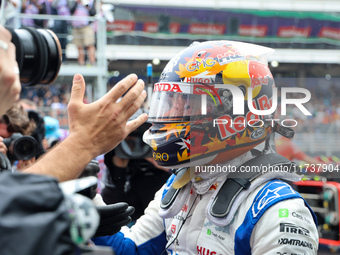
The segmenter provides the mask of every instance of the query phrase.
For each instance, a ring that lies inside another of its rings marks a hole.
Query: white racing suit
[[[159,255],[165,250],[163,254],[202,255],[240,254],[265,255],[302,255],[317,254],[318,240],[317,222],[314,214],[301,196],[286,183],[276,178],[284,178],[290,180],[296,180],[296,174],[269,173],[265,174],[252,183],[249,189],[243,191],[237,196],[228,216],[224,218],[217,218],[211,215],[210,211],[213,201],[222,185],[227,179],[227,174],[216,173],[203,175],[203,180],[197,181],[193,180],[182,188],[171,207],[165,210],[160,208],[161,200],[174,181],[175,175],[171,176],[165,186],[155,195],[155,199],[151,202],[143,215],[131,229],[125,227],[118,233],[112,236],[94,238],[93,241],[98,245],[112,246],[116,254],[132,255],[137,254]]]

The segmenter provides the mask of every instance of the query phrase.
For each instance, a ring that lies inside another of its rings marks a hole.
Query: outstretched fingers
[[[137,99],[135,99],[129,107],[129,108],[126,109],[125,114],[125,118],[128,119],[139,110],[145,99],[147,94],[145,90],[142,90]],[[139,120],[136,122],[128,122],[126,126],[126,129],[128,133],[130,133],[141,125],[146,121],[148,117],[147,114],[141,114],[137,119]]]
[[[146,113],[141,114],[140,116],[133,120],[128,121],[126,125],[126,129],[128,134],[129,134],[140,126],[147,120],[148,116]]]
[[[123,96],[125,92],[127,92],[131,87],[135,85],[138,79],[137,75],[135,74],[131,74],[129,75],[117,83],[103,98],[107,99],[112,102],[116,102],[119,98]]]
[[[84,98],[85,90],[85,81],[82,75],[78,74],[76,74],[73,79],[72,91],[71,92],[70,103],[74,103],[72,104],[78,103],[82,103]]]
[[[138,101],[140,104],[136,110],[137,111],[141,105],[142,103],[143,102],[139,102],[140,97],[144,92],[144,83],[143,81],[139,79],[135,84],[125,95],[119,103],[123,109],[124,110],[126,110],[132,106]],[[143,94],[144,100],[145,98]]]
[[[130,117],[138,111],[145,100],[147,94],[145,90],[144,90],[139,94],[138,98],[133,101],[130,102],[130,106],[126,109],[125,114],[124,112],[125,117],[129,119]]]
[[[115,85],[111,91],[109,91],[107,95],[111,94],[111,99],[114,102],[126,92],[124,96],[116,105],[117,109],[123,112],[124,119],[127,121],[142,105],[146,97],[146,92],[144,89],[144,81],[137,78],[136,74],[131,74],[125,78]],[[127,129],[128,133],[132,132],[132,131],[147,120],[147,116],[140,118],[135,124],[131,125],[127,125]]]

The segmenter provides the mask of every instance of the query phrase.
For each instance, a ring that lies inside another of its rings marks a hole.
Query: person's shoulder
[[[248,212],[248,216],[254,219],[254,221],[258,221],[265,212],[272,206],[282,201],[287,200],[298,198],[301,198],[300,194],[296,191],[287,183],[277,179],[273,179],[275,180],[264,181],[250,192],[244,200],[240,205],[240,209],[244,212]],[[252,185],[256,185],[253,182]]]
[[[259,188],[254,191],[255,196],[252,202],[251,210],[254,217],[261,215],[269,208],[278,202],[290,199],[301,198],[300,194],[292,188],[289,184],[285,182],[280,180],[275,179],[262,184]]]
[[[261,185],[247,198],[246,205],[247,210],[241,224],[238,229],[236,237],[236,244],[242,243],[246,237],[251,249],[252,254],[269,254],[268,251],[301,251],[307,247],[312,253],[316,252],[318,244],[318,235],[316,218],[314,214],[307,204],[298,192],[293,189],[289,184],[280,180],[271,180]]]
[[[318,238],[317,222],[316,222],[312,212],[305,203],[303,199],[291,199],[289,200],[283,200],[268,208],[256,225],[253,230],[250,242],[252,247],[252,254],[263,254],[269,251],[291,252],[293,251],[299,254],[304,254],[303,252],[308,251],[312,254],[316,254],[318,247]],[[261,244],[259,240],[265,240]]]

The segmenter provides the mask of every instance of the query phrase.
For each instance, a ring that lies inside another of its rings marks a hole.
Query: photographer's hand
[[[19,160],[16,166],[18,171],[22,171],[29,167],[33,164],[35,163],[35,158],[31,158],[33,159],[25,160]]]
[[[68,107],[70,137],[76,136],[82,139],[77,142],[82,144],[92,155],[91,159],[98,155],[106,153],[116,147],[125,137],[139,126],[146,121],[147,115],[143,114],[133,121],[128,121],[131,116],[137,111],[143,102],[146,96],[144,89],[144,82],[138,79],[135,74],[131,74],[114,86],[109,92],[96,102],[89,104],[84,104],[83,101],[85,90],[85,81],[81,75],[75,75],[71,97]],[[116,101],[129,89],[130,89],[121,101]]]
[[[11,164],[8,158],[5,154],[1,153],[0,154],[0,174],[3,171],[10,171],[11,169]]]
[[[85,82],[82,76],[77,73],[74,78],[70,101],[68,106],[69,124],[70,134],[67,138],[39,160],[36,164],[24,171],[28,173],[47,174],[55,177],[62,181],[77,178],[89,161],[99,155],[108,152],[114,148],[131,132],[147,120],[147,115],[143,114],[131,121],[127,120],[139,109],[146,96],[144,89],[144,82],[138,79],[136,75],[132,74],[128,76],[115,85],[109,92],[100,99],[90,104],[84,104],[83,101],[85,90]],[[123,98],[118,103],[117,100],[128,90],[129,90]]]
[[[0,76],[0,117],[19,99],[21,88],[19,77],[19,72],[18,65],[16,61],[15,52],[15,47],[11,40],[12,37],[9,31],[0,25]]]
[[[7,146],[3,143],[3,139],[0,135],[0,152],[4,154],[5,156],[7,153]]]

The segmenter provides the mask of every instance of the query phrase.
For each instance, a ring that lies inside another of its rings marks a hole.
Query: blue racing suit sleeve
[[[165,231],[158,236],[144,243],[137,246],[134,241],[129,238],[126,238],[122,232],[120,232],[112,236],[98,237],[92,239],[96,245],[108,246],[112,247],[116,255],[124,254],[135,255],[142,255],[161,254],[164,249],[167,242],[166,240]]]
[[[263,225],[259,229],[267,229],[267,231],[264,230],[265,235],[272,232],[271,237],[275,236],[277,238],[273,241],[269,238],[263,238],[261,241],[262,245],[254,244],[260,246],[255,248],[262,251],[258,254],[267,254],[264,250],[270,254],[275,250],[281,251],[283,245],[280,245],[281,239],[286,240],[294,240],[288,242],[292,243],[291,247],[287,244],[286,251],[292,249],[296,251],[303,245],[309,246],[313,251],[307,250],[314,253],[304,253],[307,254],[314,254],[317,244],[312,244],[312,241],[318,239],[311,234],[317,233],[317,221],[315,215],[308,205],[303,199],[299,193],[294,190],[291,186],[284,182],[279,180],[272,180],[265,185],[257,194],[252,205],[248,211],[243,222],[238,228],[235,234],[235,254],[255,254],[251,246],[251,238],[253,230],[264,214],[267,217],[265,221],[261,221]],[[289,214],[292,210],[292,208],[286,209],[288,208],[287,203],[281,203],[284,201],[289,201],[289,204],[297,205],[294,209],[296,211],[300,210],[299,214],[304,215],[305,218],[309,217],[314,224],[304,224],[302,228],[301,226],[304,222],[295,222],[293,217],[288,218]],[[307,232],[301,235],[289,233],[287,233],[281,229],[286,225],[287,225],[302,229]],[[286,216],[280,216],[279,214],[280,210],[284,210]],[[285,206],[284,209],[275,207],[276,204]],[[279,254],[292,254],[294,253],[281,252],[283,253],[277,252]],[[299,240],[300,243],[294,244],[295,240]],[[299,204],[296,199],[302,200]],[[296,252],[296,254],[303,254],[300,252]],[[275,210],[270,210],[270,208],[275,208]],[[266,246],[262,243],[267,242]],[[260,236],[256,238],[261,239]],[[266,213],[267,210],[270,214]],[[306,206],[301,206],[303,204]]]
[[[129,254],[133,255],[134,254],[138,254],[137,252],[137,248],[135,244],[131,239],[127,238],[125,238],[123,233],[122,232],[118,232],[117,234],[111,236],[107,236],[94,238],[91,240],[97,245],[108,246],[112,247],[116,254]]]

